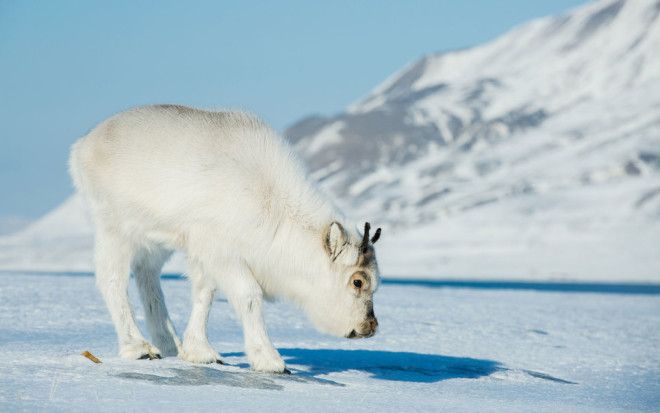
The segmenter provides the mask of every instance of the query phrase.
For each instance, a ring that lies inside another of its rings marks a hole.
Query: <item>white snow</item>
[[[229,365],[192,365],[171,357],[160,361],[127,361],[117,358],[115,337],[110,318],[90,276],[40,275],[1,273],[0,278],[0,411],[304,411],[505,411],[509,412],[636,411],[658,411],[660,400],[660,295],[636,295],[467,289],[383,285],[375,296],[375,310],[380,322],[380,333],[368,340],[347,340],[318,335],[298,311],[281,302],[266,307],[270,333],[293,373],[290,377],[249,372],[242,350],[242,335],[228,304],[220,297],[214,304],[209,323],[210,340]],[[182,332],[189,307],[189,283],[184,280],[163,280],[164,289],[175,325]],[[98,366],[78,354],[88,349],[104,362]],[[138,309],[139,320],[143,325],[142,312]]]
[[[321,150],[328,145],[340,143],[342,139],[338,132],[343,126],[342,122],[336,122],[330,127],[324,129],[313,137],[309,144],[309,147],[306,149],[310,152],[317,152]]]

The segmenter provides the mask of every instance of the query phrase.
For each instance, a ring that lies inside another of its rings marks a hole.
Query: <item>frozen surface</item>
[[[117,358],[114,331],[91,276],[4,274],[0,274],[0,411],[35,410],[72,411],[205,411],[212,410],[340,411],[659,411],[660,399],[660,295],[637,295],[415,287],[385,284],[376,295],[376,310],[382,330],[373,339],[354,341],[318,335],[297,310],[281,302],[267,306],[267,319],[273,340],[294,373],[290,376],[263,375],[249,371],[242,351],[241,334],[227,303],[218,297],[210,316],[210,340],[229,365],[196,366],[172,358],[156,361],[125,361]],[[189,286],[186,280],[163,280],[164,288],[175,324],[181,332],[189,309]],[[88,349],[104,362],[97,366],[78,354]]]

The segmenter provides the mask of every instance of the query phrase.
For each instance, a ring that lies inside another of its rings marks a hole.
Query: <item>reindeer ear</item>
[[[345,244],[346,238],[343,226],[335,221],[330,224],[327,231],[325,239],[325,247],[327,252],[330,257],[334,260],[341,250],[341,247]]]

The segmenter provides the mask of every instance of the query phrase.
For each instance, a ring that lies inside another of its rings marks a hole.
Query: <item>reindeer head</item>
[[[379,284],[379,272],[373,244],[380,238],[381,228],[377,229],[372,237],[370,237],[370,223],[365,223],[362,235],[349,233],[339,222],[333,222],[326,228],[323,238],[323,245],[327,256],[326,261],[330,282],[327,287],[317,293],[313,311],[309,312],[310,316],[320,330],[336,335],[351,338],[370,337],[375,334],[378,323],[373,310],[373,295]]]

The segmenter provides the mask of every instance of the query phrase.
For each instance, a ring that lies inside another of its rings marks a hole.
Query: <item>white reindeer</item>
[[[120,356],[130,359],[156,358],[173,355],[194,363],[221,363],[219,355],[208,342],[206,327],[209,311],[217,287],[225,294],[242,322],[247,357],[253,369],[266,372],[289,373],[269,338],[262,317],[262,299],[285,298],[299,305],[320,331],[349,338],[373,336],[378,325],[373,309],[372,298],[379,282],[379,273],[372,244],[379,238],[380,228],[370,241],[368,223],[362,236],[347,228],[339,214],[306,179],[289,146],[270,128],[254,116],[239,112],[214,112],[173,105],[138,107],[105,120],[71,148],[70,171],[77,188],[89,201],[96,227],[95,256],[96,280],[111,315],[118,336]],[[160,270],[175,248],[184,251],[188,261],[188,276],[192,285],[192,313],[181,342],[167,312],[160,284]],[[134,275],[145,311],[151,342],[146,341],[135,322],[127,290],[131,271]]]

